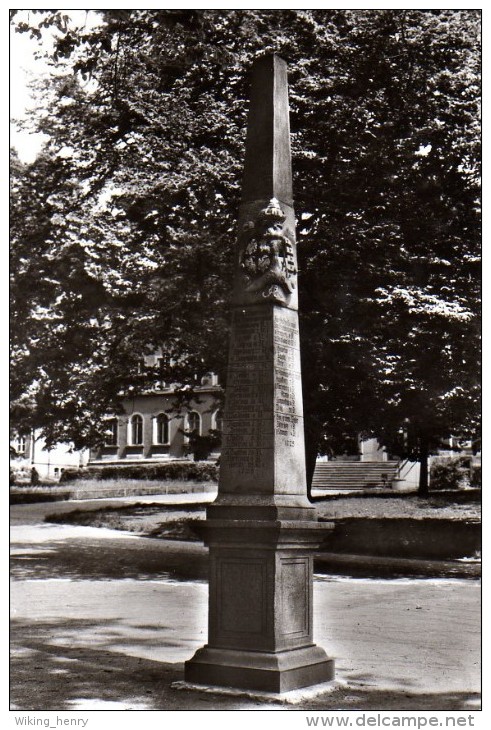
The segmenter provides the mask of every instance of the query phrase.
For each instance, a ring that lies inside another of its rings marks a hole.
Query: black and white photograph
[[[9,9],[10,59],[10,726],[104,728],[110,724],[213,722],[217,729],[253,722],[287,727],[484,727],[481,705],[481,377],[481,153],[482,9],[382,6],[377,8],[323,8]]]

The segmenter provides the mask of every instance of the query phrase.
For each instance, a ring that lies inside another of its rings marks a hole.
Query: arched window
[[[222,431],[223,423],[223,414],[221,409],[220,409],[215,412],[214,417],[214,429],[219,431],[221,432]]]
[[[15,443],[14,447],[17,454],[21,455],[25,454],[27,445],[27,440],[25,435],[18,435],[16,439],[15,438]]]
[[[106,434],[105,439],[105,446],[116,446],[118,442],[118,418],[112,418],[107,421],[105,430]]]
[[[134,445],[143,445],[143,420],[142,416],[138,414],[134,414],[131,419],[131,430],[130,428],[131,444]]]
[[[192,432],[196,432],[197,434],[201,434],[201,418],[199,413],[195,411],[191,411],[188,415],[188,431]]]
[[[159,413],[155,420],[154,442],[157,444],[164,445],[169,443],[169,419],[167,415],[163,413]]]

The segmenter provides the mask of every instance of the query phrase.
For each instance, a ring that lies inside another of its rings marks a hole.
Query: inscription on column
[[[282,493],[296,493],[304,484],[304,448],[298,319],[295,310],[266,306],[252,310],[236,310],[234,317],[224,422],[221,467],[221,490],[237,492],[251,490],[270,493],[278,487]]]
[[[223,443],[221,465],[221,479],[222,491],[270,491],[274,477],[273,404],[274,392],[273,369],[273,325],[270,307],[257,309],[235,310],[232,328],[231,357],[229,364],[223,435]]]
[[[300,365],[300,344],[297,312],[277,308],[274,313],[274,418],[275,440],[275,478],[277,489],[285,493],[297,492],[299,488],[305,488],[303,413]]]

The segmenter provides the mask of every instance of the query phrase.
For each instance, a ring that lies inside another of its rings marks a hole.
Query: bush
[[[481,489],[482,487],[482,475],[481,466],[477,465],[472,467],[470,474],[470,486],[474,488]]]
[[[29,467],[24,464],[18,464],[14,462],[9,466],[9,478],[11,486],[29,484],[30,480],[30,471]]]
[[[194,461],[206,461],[214,450],[215,452],[221,445],[221,435],[219,431],[210,429],[207,436],[203,436],[193,431],[192,432],[188,432],[181,429],[181,432],[188,438],[188,453],[193,455]]]
[[[178,481],[218,481],[218,468],[214,463],[202,462],[171,462],[169,463],[122,465],[108,465],[104,467],[92,468],[84,470],[66,470],[61,474],[60,483],[64,483],[87,478],[102,480],[120,478],[124,479]]]
[[[63,484],[84,479],[91,478],[93,475],[88,472],[88,470],[82,469],[64,469],[61,474],[59,481],[59,484]]]
[[[433,463],[430,470],[430,489],[435,490],[450,490],[460,488],[469,476],[468,459],[463,458],[439,460]]]

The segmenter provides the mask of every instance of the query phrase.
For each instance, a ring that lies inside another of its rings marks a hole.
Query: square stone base
[[[275,653],[214,648],[206,646],[198,650],[192,659],[185,663],[185,681],[190,683],[280,693],[324,683],[334,679],[334,660],[328,657],[322,648],[313,645],[308,647]]]

